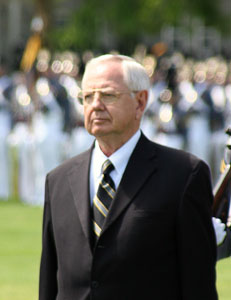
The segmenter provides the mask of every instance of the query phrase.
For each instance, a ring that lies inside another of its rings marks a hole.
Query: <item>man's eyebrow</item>
[[[115,92],[115,90],[113,88],[109,87],[107,88],[97,88],[93,89],[95,88],[91,89],[88,89],[84,90],[83,88],[83,92],[98,92],[96,91],[101,92],[107,92],[107,91],[111,92]]]

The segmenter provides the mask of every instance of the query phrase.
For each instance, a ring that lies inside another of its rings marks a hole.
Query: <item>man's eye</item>
[[[93,93],[88,93],[90,94],[85,94],[84,96],[85,100],[91,100],[93,97]]]
[[[111,99],[115,98],[115,94],[111,93],[102,93],[102,97],[105,99]]]

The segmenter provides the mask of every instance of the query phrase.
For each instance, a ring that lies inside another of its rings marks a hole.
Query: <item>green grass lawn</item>
[[[0,201],[0,286],[0,300],[38,300],[38,287],[39,265],[41,250],[42,211],[42,208],[25,205],[17,201]],[[219,296],[219,300],[231,300],[231,258],[226,259],[222,260],[217,264],[217,284]]]
[[[231,298],[231,257],[219,261],[217,264],[217,286],[219,298],[219,300],[230,300]]]
[[[0,201],[0,281],[0,300],[38,300],[38,285],[39,265],[41,250],[41,233],[42,227],[41,223],[42,219],[42,208],[24,205],[20,202],[10,201],[6,202]]]

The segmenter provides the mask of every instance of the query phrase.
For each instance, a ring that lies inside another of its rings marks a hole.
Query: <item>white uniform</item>
[[[10,178],[9,169],[10,157],[7,145],[7,138],[10,132],[11,128],[11,119],[10,112],[8,108],[8,104],[3,94],[4,90],[9,86],[11,82],[10,78],[6,76],[2,76],[0,79],[0,199],[2,199],[7,200],[7,199],[10,195]]]

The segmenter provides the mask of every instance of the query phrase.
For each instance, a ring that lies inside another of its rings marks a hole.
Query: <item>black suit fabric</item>
[[[227,235],[226,236],[224,242],[219,246],[218,247],[217,253],[217,257],[218,261],[220,259],[226,258],[231,256],[231,227],[228,227],[226,230]]]
[[[93,248],[92,244],[91,211],[89,193],[89,172],[92,149],[77,156],[68,161],[48,174],[46,184],[43,231],[43,247],[40,274],[40,300],[148,300],[152,299],[163,300],[213,300],[217,299],[215,280],[216,247],[214,231],[211,220],[211,206],[213,198],[209,170],[206,164],[195,157],[182,151],[168,148],[151,142],[143,134],[132,154],[118,188],[100,237]]]

